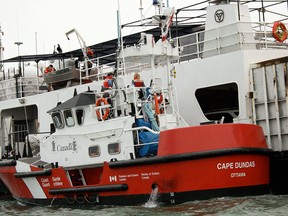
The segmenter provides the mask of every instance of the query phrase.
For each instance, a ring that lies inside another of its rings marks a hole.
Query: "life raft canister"
[[[287,31],[286,27],[282,22],[278,21],[276,22],[275,22],[273,26],[272,33],[273,36],[277,41],[282,42],[287,39]]]
[[[96,109],[96,114],[99,120],[106,120],[108,118],[110,111],[111,110],[107,107],[108,108],[105,108],[104,116],[103,114],[101,119],[100,109]],[[104,98],[101,98],[97,99],[95,106],[98,107],[96,106],[101,106],[103,102],[105,104],[103,105],[108,105],[108,103],[106,99]]]

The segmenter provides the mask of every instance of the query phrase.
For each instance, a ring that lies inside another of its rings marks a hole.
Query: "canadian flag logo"
[[[115,176],[109,176],[110,183],[111,182],[116,182],[117,181],[117,177]]]

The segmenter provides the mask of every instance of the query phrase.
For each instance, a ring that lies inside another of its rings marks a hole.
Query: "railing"
[[[88,64],[88,66],[87,71],[85,67],[85,62],[83,61],[79,63],[80,73],[80,81],[82,85],[82,79],[89,79],[98,81],[99,80],[103,80],[105,76],[109,73],[113,73],[115,68],[116,60],[114,61],[110,61],[107,63],[102,63],[105,62],[105,59],[116,59],[116,53],[112,53],[114,54],[111,54],[99,57],[100,58],[94,58],[86,60],[91,63],[90,68]],[[93,71],[94,70],[93,74],[89,72]]]
[[[44,92],[47,92],[47,87],[43,80],[43,78],[37,77],[17,77],[19,78],[14,78],[6,80],[1,81],[0,84],[0,99],[1,101],[6,100],[28,96],[38,94],[40,94]]]
[[[180,51],[180,58],[178,62],[189,61],[194,59],[205,58],[239,50],[250,50],[273,49],[287,49],[288,45],[284,40],[283,44],[278,42],[273,38],[272,33],[273,23],[267,23],[259,22],[255,23],[241,22],[239,23],[235,23],[219,28],[217,28],[206,31],[205,30],[179,37],[174,40],[179,43]],[[42,93],[48,90],[40,90],[41,88],[45,89],[46,85],[41,77],[29,78],[20,77],[7,80],[0,81],[0,101]],[[114,72],[116,65],[116,53],[93,59],[88,60],[93,64],[86,70],[83,61],[80,65],[80,86],[83,80],[87,79],[95,81],[103,80],[106,75]],[[120,74],[135,72],[150,68],[150,65],[130,62],[126,62],[120,59],[117,67]],[[94,73],[90,74],[86,71],[94,70]]]
[[[288,46],[288,44],[284,42],[282,43],[277,42],[273,37],[272,34],[273,23],[248,23],[243,22],[227,25],[227,26],[206,31],[205,30],[179,37],[178,40],[180,48],[181,46],[180,62],[199,58],[203,58],[230,52],[237,50],[266,49],[286,49]],[[244,31],[240,29],[248,29],[250,27],[251,31]]]
[[[5,147],[5,151],[2,156],[2,157],[7,158],[12,158],[16,160],[20,158],[32,157],[38,154],[40,150],[40,146],[39,144],[43,138],[50,134],[52,132],[48,131],[50,132],[29,133],[27,129],[26,125],[17,125],[17,127],[15,127],[16,131],[8,134],[8,135],[7,139],[3,140],[2,139],[2,143],[6,143]],[[37,135],[41,135],[38,138]]]
[[[180,51],[180,58],[178,63],[189,60],[210,57],[216,55],[220,55],[229,52],[240,50],[281,49],[285,49],[288,47],[288,43],[279,43],[273,38],[272,33],[273,23],[253,22],[255,23],[245,22],[241,22],[239,23],[235,23],[219,28],[217,28],[206,31],[205,30],[179,37],[174,40],[179,43]],[[100,64],[108,57],[114,57],[116,60],[116,53],[91,60],[95,65],[98,71],[98,74],[91,77],[96,76],[96,80],[101,80],[106,74],[114,71],[116,63],[116,61],[111,62],[108,64]],[[126,63],[124,67],[123,62],[118,69],[120,68],[120,72],[123,76],[124,72],[128,73],[149,69],[151,65],[121,61]],[[251,29],[248,32],[247,29]]]
[[[120,89],[107,89],[101,92],[97,92],[96,97],[97,100],[95,109],[97,110],[98,119],[104,119],[130,115],[136,117],[136,119],[145,117],[150,119],[153,130],[158,131],[164,129],[172,128],[184,123],[179,113],[178,102],[175,88],[170,89],[166,88],[135,87],[124,87]],[[161,123],[160,129],[157,124],[158,119]],[[154,114],[156,113],[159,116],[156,120]]]

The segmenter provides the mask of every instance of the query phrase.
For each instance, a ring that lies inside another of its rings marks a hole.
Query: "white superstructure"
[[[262,22],[252,23],[249,14],[249,9],[247,5],[230,4],[226,2],[216,1],[217,4],[211,3],[207,6],[206,22],[205,26],[198,26],[197,32],[180,36],[173,40],[167,39],[166,50],[157,50],[158,54],[166,55],[171,53],[171,59],[174,63],[173,67],[167,68],[165,62],[156,64],[152,67],[146,63],[134,65],[129,64],[119,72],[127,74],[119,81],[119,85],[126,86],[131,84],[132,74],[136,71],[140,73],[147,87],[151,79],[155,80],[154,84],[174,82],[178,95],[178,104],[181,117],[190,125],[197,125],[209,122],[221,122],[228,123],[233,122],[254,123],[262,125],[266,134],[268,143],[273,150],[287,150],[286,138],[281,139],[281,133],[275,132],[274,128],[284,131],[281,126],[286,125],[287,118],[282,122],[277,120],[275,126],[270,126],[274,129],[268,130],[264,123],[268,124],[270,106],[268,102],[264,103],[265,109],[257,105],[257,97],[260,93],[256,86],[258,77],[251,78],[255,71],[255,65],[261,62],[270,61],[272,65],[280,59],[288,56],[287,42],[279,43],[272,36],[272,28],[274,23],[268,23]],[[1,124],[0,131],[2,151],[8,150],[11,145],[17,146],[24,143],[26,134],[37,134],[39,140],[50,133],[53,124],[47,111],[71,97],[76,90],[78,94],[87,90],[100,91],[104,75],[115,70],[114,63],[101,64],[101,58],[91,59],[98,72],[91,83],[74,85],[67,85],[68,87],[48,92],[46,85],[41,77],[14,77],[0,82],[0,106]],[[120,54],[120,58],[130,56],[137,59],[137,50],[146,48],[148,53],[151,46],[157,46],[152,36],[142,34],[142,39],[144,38],[149,46],[145,46],[142,41],[127,49],[126,53]],[[173,43],[179,44],[180,58],[172,59],[176,55],[171,47]],[[263,109],[266,114],[261,122],[257,116]],[[144,72],[148,70],[154,70],[153,76]],[[170,71],[170,76],[166,76],[166,70]],[[287,70],[287,61],[283,65]],[[272,133],[278,135],[269,138]],[[260,85],[267,85],[263,80]],[[168,18],[165,23],[170,26]],[[273,89],[277,89],[279,85],[275,85]]]

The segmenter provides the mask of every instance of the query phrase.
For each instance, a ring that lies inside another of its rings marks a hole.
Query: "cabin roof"
[[[68,100],[64,102],[52,109],[46,112],[49,113],[61,110],[69,109],[75,107],[82,106],[86,105],[95,104],[95,94],[94,94],[90,92],[84,92],[86,93],[81,93]]]

